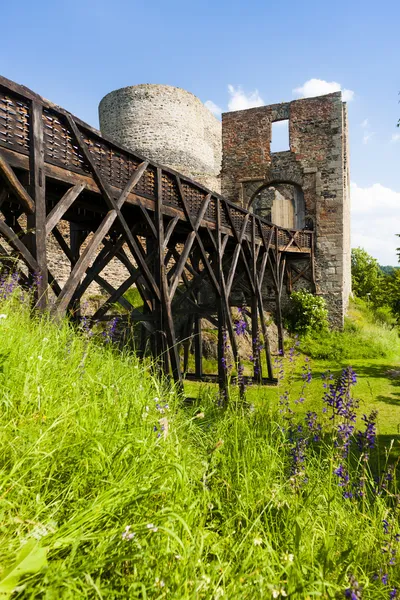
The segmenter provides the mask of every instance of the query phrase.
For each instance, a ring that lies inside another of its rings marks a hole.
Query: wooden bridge
[[[50,309],[56,315],[79,314],[79,302],[90,284],[95,281],[109,297],[91,316],[92,321],[110,319],[109,310],[117,302],[129,311],[130,319],[143,323],[141,350],[148,344],[164,372],[180,383],[187,368],[187,345],[182,369],[176,321],[184,322],[185,340],[193,336],[195,372],[187,376],[199,380],[203,379],[202,362],[201,319],[206,319],[218,327],[218,380],[222,389],[227,385],[226,356],[226,340],[230,342],[239,374],[241,368],[231,311],[235,290],[242,289],[249,307],[253,342],[254,379],[259,382],[272,381],[273,377],[267,328],[264,318],[262,288],[265,276],[271,280],[275,292],[276,318],[282,348],[281,290],[292,259],[307,258],[308,278],[314,283],[314,244],[312,231],[283,230],[176,172],[158,165],[123,148],[61,108],[56,106],[24,87],[0,77],[0,234],[6,243],[0,244],[0,254],[5,267],[19,258],[26,266],[22,279],[27,282],[35,276],[38,287],[38,307],[43,310]],[[71,264],[69,277],[62,286],[49,268],[48,242],[52,235]],[[101,273],[113,258],[119,260],[130,275],[117,289]],[[122,295],[135,285],[143,301],[142,313]],[[262,333],[269,377],[263,378],[261,370],[260,341]],[[70,223],[69,245],[60,231],[60,220]]]

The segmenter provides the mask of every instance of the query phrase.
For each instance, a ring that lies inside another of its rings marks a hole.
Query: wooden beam
[[[162,205],[163,201],[162,194],[162,172],[161,168],[157,168],[157,190],[156,213],[156,222],[158,233],[158,248],[159,270],[161,293],[161,298],[162,321],[166,335],[172,372],[175,381],[178,385],[179,389],[183,391],[182,382],[182,376],[174,323],[170,296],[168,290],[168,284],[164,258],[164,228],[162,214]]]
[[[117,201],[115,201],[107,183],[103,179],[99,171],[94,163],[93,158],[78,128],[71,115],[67,114],[68,123],[76,139],[78,145],[83,155],[90,167],[94,178],[113,216],[112,223],[117,217],[126,236],[126,240],[135,259],[143,272],[143,276],[146,280],[148,284],[153,290],[154,295],[160,298],[160,291],[142,255],[121,211],[121,209],[129,193],[142,176],[148,165],[148,161],[143,162],[136,170]]]
[[[33,248],[39,269],[37,274],[37,288],[35,291],[37,298],[36,306],[41,310],[46,310],[48,305],[48,274],[46,240],[46,182],[44,172],[44,140],[42,110],[42,106],[33,100],[31,112],[31,137],[30,156],[31,190],[35,203],[35,212],[33,217],[28,216],[28,231],[31,223],[34,227]]]
[[[210,265],[210,263],[206,254],[204,246],[200,236],[198,232],[194,227],[195,224],[190,212],[189,208],[186,202],[180,178],[178,175],[176,177],[180,198],[183,205],[185,214],[187,219],[195,232],[198,245],[201,253],[202,261],[204,265],[208,272],[210,279],[214,286],[218,294],[221,295],[221,290],[217,279]]]
[[[26,247],[15,233],[4,221],[0,220],[0,232],[9,244],[13,248],[19,253],[22,259],[32,272],[39,272],[39,265],[35,259]]]
[[[189,233],[182,251],[180,257],[176,270],[171,282],[171,287],[169,291],[169,297],[172,302],[173,298],[181,276],[198,231],[200,224],[207,209],[211,198],[211,194],[208,194],[198,214],[195,222],[193,225],[193,231]]]
[[[116,208],[109,211],[96,231],[77,262],[56,303],[54,310],[57,315],[63,315],[82,277],[93,260],[100,244],[118,216],[118,207],[122,206],[124,200],[132,188],[139,180],[145,169],[145,162],[141,167],[135,172],[128,182],[116,204]],[[147,272],[148,268],[146,264]]]
[[[0,173],[3,177],[5,183],[8,188],[20,202],[27,213],[32,215],[35,211],[35,204],[33,200],[21,183],[4,157],[2,152],[0,149]]]
[[[49,235],[54,227],[55,227],[62,218],[65,213],[69,209],[80,194],[85,188],[84,184],[77,184],[69,189],[63,196],[60,200],[52,210],[47,217],[46,222],[46,235]]]

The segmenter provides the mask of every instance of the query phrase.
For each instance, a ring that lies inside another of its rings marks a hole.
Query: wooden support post
[[[218,376],[220,395],[220,400],[223,405],[226,405],[229,399],[228,394],[228,367],[226,354],[227,338],[227,319],[224,294],[221,293],[218,297]],[[217,277],[220,291],[224,286],[222,266],[221,241],[221,209],[220,200],[216,199],[216,219],[217,257],[216,263],[217,267]]]
[[[183,371],[185,374],[188,372],[189,364],[189,358],[190,352],[191,342],[193,327],[193,315],[189,315],[187,321],[184,334],[185,338],[183,341],[184,358],[183,363]]]
[[[275,226],[275,273],[276,277],[275,282],[276,313],[276,317],[278,333],[278,347],[281,355],[284,355],[284,343],[283,326],[281,304],[281,300],[282,286],[284,274],[281,274],[281,257],[279,249],[279,235],[278,228],[279,227]]]
[[[32,140],[30,150],[30,167],[31,179],[30,186],[32,196],[35,202],[35,211],[34,215],[28,215],[28,230],[30,229],[34,232],[33,241],[33,252],[38,264],[39,269],[36,275],[36,306],[41,310],[45,310],[48,305],[48,271],[46,247],[46,194],[44,166],[44,148],[43,129],[42,106],[33,100],[31,112],[31,132]]]
[[[77,263],[79,259],[80,255],[80,250],[83,240],[84,242],[85,235],[78,223],[69,222],[70,239],[71,263],[71,272]],[[80,310],[80,298],[75,298],[77,299],[71,301],[69,307],[69,311],[74,321],[78,321],[81,315]]]
[[[253,365],[253,374],[255,381],[260,384],[262,381],[262,367],[260,358],[260,344],[258,324],[257,295],[258,280],[257,279],[257,259],[258,255],[256,251],[256,219],[254,215],[251,216],[251,252],[252,260],[251,271],[254,284],[251,299],[251,315],[252,337]]]
[[[156,228],[158,235],[158,245],[159,251],[158,258],[160,270],[160,279],[161,287],[160,291],[161,301],[161,310],[163,329],[166,334],[166,339],[168,346],[171,368],[174,380],[178,385],[180,391],[183,391],[182,377],[180,366],[180,361],[175,331],[170,297],[164,257],[164,232],[162,212],[162,170],[159,166],[157,169],[157,195],[155,211],[155,216]]]
[[[253,364],[253,373],[254,379],[259,385],[262,381],[262,369],[260,353],[260,343],[258,325],[257,297],[253,293],[251,300],[251,328],[252,342]]]
[[[195,365],[195,374],[197,378],[201,379],[203,375],[202,360],[202,322],[201,318],[195,317],[195,331],[194,343]]]

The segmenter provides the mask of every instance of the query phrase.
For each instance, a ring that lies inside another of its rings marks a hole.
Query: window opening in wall
[[[271,140],[271,153],[285,151],[290,150],[289,139],[289,119],[285,120],[277,121],[272,123]]]
[[[279,182],[263,187],[255,196],[251,204],[254,212],[268,221],[279,226],[291,229],[303,229],[305,226],[305,208],[304,195],[300,186],[295,185],[288,183]]]

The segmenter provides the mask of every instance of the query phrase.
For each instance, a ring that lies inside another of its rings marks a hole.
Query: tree
[[[376,304],[380,305],[382,293],[382,285],[383,276],[379,266],[378,261],[371,256],[362,248],[352,249],[351,255],[352,289],[356,296],[369,300]]]

